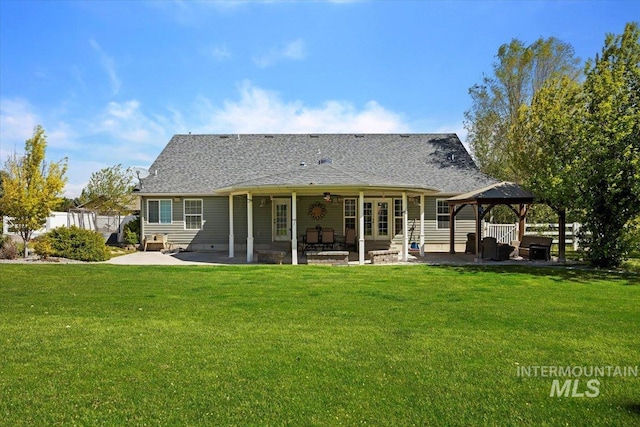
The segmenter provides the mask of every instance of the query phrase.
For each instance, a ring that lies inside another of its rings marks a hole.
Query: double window
[[[172,220],[172,201],[168,199],[161,200],[147,200],[147,219],[148,223],[153,224],[171,224]]]

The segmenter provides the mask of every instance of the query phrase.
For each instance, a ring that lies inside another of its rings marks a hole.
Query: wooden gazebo
[[[482,229],[481,224],[486,215],[497,205],[505,205],[509,207],[518,218],[519,225],[518,238],[521,241],[524,234],[526,214],[529,206],[534,202],[536,196],[514,183],[508,182],[501,182],[474,191],[453,197],[448,199],[450,220],[450,253],[455,254],[455,217],[465,205],[469,205],[473,207],[475,218],[475,252],[479,257],[480,251],[481,233]]]

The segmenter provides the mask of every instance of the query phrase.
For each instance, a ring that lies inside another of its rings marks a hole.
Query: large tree
[[[578,201],[584,210],[583,222],[587,235],[588,258],[593,265],[606,268],[618,266],[630,250],[628,230],[640,213],[640,32],[637,22],[626,25],[623,35],[607,35],[601,54],[587,68],[584,86],[585,106],[584,117],[581,123],[580,149],[577,164],[579,168]]]
[[[11,217],[10,225],[21,237],[25,244],[25,256],[27,256],[27,244],[35,231],[41,228],[46,224],[46,220],[53,207],[60,201],[60,197],[66,181],[65,175],[67,168],[66,160],[58,162],[46,162],[45,158],[46,146],[46,137],[44,129],[39,125],[35,128],[33,137],[26,141],[24,156],[13,155],[6,162],[6,175],[3,180],[3,193],[0,199],[0,209],[6,216]]]
[[[574,164],[578,147],[579,133],[578,125],[583,114],[582,89],[580,84],[566,76],[548,79],[535,95],[530,106],[521,107],[517,123],[510,128],[511,139],[519,142],[516,148],[515,164],[521,174],[522,184],[534,193],[557,213],[560,225],[559,248],[559,258],[564,260],[564,233],[567,210],[572,206],[576,196],[576,176]]]
[[[4,195],[3,184],[4,180],[7,179],[8,175],[8,173],[4,170],[0,170],[0,198],[2,198],[3,193]],[[0,221],[4,215],[2,209],[0,205]]]
[[[471,109],[465,112],[465,127],[468,131],[467,141],[478,164],[482,171],[503,180],[521,182],[521,172],[518,168],[515,159],[519,142],[512,137],[511,129],[518,124],[521,107],[529,105],[537,92],[549,79],[564,75],[575,81],[579,75],[579,59],[574,56],[574,50],[570,45],[552,37],[547,39],[540,39],[528,46],[519,40],[515,39],[499,48],[496,61],[493,65],[493,74],[484,76],[481,84],[476,84],[468,90],[473,100]]]
[[[115,211],[119,213],[127,213],[131,211],[131,205],[135,198],[133,194],[134,181],[132,172],[128,169],[123,169],[122,165],[119,164],[114,166],[102,169],[92,174],[88,184],[82,191],[79,201],[81,205],[95,209],[102,213],[106,213]]]

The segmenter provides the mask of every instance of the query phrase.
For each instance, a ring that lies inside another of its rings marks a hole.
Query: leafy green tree
[[[573,49],[570,45],[552,37],[547,39],[540,39],[528,46],[519,40],[515,39],[499,48],[496,61],[493,65],[493,75],[484,76],[481,84],[476,84],[468,90],[473,100],[471,109],[465,112],[465,127],[468,131],[468,141],[474,156],[481,170],[499,179],[521,183],[521,174],[515,158],[519,142],[511,131],[520,118],[520,109],[524,106],[529,106],[535,95],[548,79],[564,75],[575,81],[579,75],[579,59],[575,58]]]
[[[21,157],[15,155],[9,158],[6,163],[6,176],[3,180],[3,193],[0,199],[0,209],[7,216],[12,218],[10,225],[20,235],[24,242],[25,256],[27,255],[27,244],[35,231],[41,228],[46,224],[46,220],[53,207],[60,201],[60,196],[66,182],[65,174],[67,169],[66,161],[48,163],[45,161],[46,141],[45,130],[40,126],[36,126],[33,137],[27,140],[25,146],[25,155]]]
[[[70,211],[68,210],[77,207],[80,203],[78,198],[71,199],[69,198],[63,197],[60,201],[53,209],[54,211],[65,212]]]
[[[515,163],[521,174],[522,185],[530,190],[555,211],[560,224],[559,247],[559,258],[564,259],[565,246],[564,237],[567,211],[576,199],[576,178],[574,164],[578,138],[578,125],[583,114],[581,85],[566,76],[548,79],[535,95],[530,106],[521,106],[518,120],[510,129],[511,139],[518,142],[516,153],[514,157]]]
[[[593,63],[587,65],[584,87],[585,105],[584,117],[581,122],[580,149],[577,165],[579,172],[578,190],[579,196],[577,200],[584,210],[583,229],[589,232],[585,237],[588,249],[587,256],[593,266],[608,268],[619,266],[632,248],[630,230],[634,221],[640,213],[640,30],[637,23],[628,23],[622,35],[607,34],[602,52]]]
[[[105,213],[115,211],[121,213],[127,213],[131,211],[131,206],[136,197],[133,193],[134,185],[133,175],[129,169],[124,169],[120,164],[110,167],[101,169],[101,170],[92,174],[88,184],[82,191],[79,201],[81,205],[90,208],[95,209],[101,213]]]
[[[4,180],[8,178],[8,172],[7,172],[4,170],[0,170],[0,199],[4,193],[3,188],[3,184]],[[1,220],[4,215],[0,206],[0,218]]]

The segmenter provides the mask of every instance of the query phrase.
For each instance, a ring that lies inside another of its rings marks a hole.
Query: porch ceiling
[[[246,186],[230,187],[216,191],[216,195],[237,195],[250,193],[254,195],[289,195],[293,192],[301,196],[321,196],[326,192],[336,195],[356,195],[362,191],[368,196],[374,195],[395,196],[399,196],[405,191],[409,197],[416,197],[422,195],[434,195],[439,194],[438,190],[415,187],[376,186],[358,185],[318,185],[296,186],[287,185],[275,186],[263,185],[265,186],[256,185],[258,186]]]

